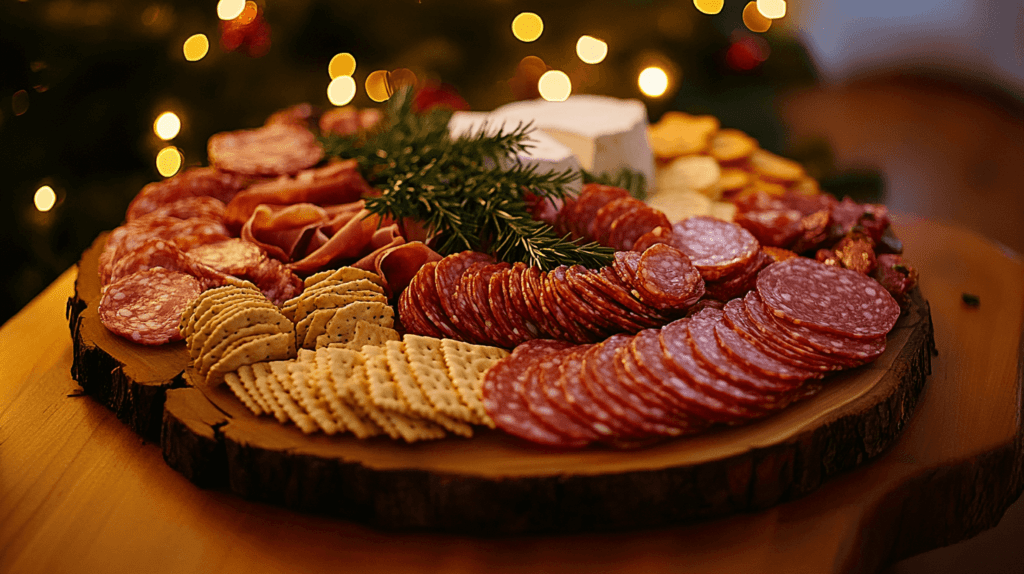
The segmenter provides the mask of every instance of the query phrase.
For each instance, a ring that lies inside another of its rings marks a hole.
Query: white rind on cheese
[[[527,144],[530,148],[515,158],[511,158],[501,167],[510,168],[517,159],[523,166],[535,166],[538,173],[563,172],[569,168],[578,175],[581,165],[571,149],[553,137],[537,129],[528,132]],[[481,112],[465,112],[459,111],[454,113],[449,123],[450,137],[471,136],[486,130],[488,134],[507,133],[517,128],[523,122],[491,113]],[[573,182],[566,186],[567,193],[574,195],[579,194],[582,183],[578,176]]]
[[[647,136],[648,120],[646,108],[641,101],[633,99],[627,100],[601,96],[575,95],[562,102],[551,102],[543,100],[534,100],[511,103],[496,109],[492,114],[513,121],[528,121],[570,148],[583,168],[597,175],[608,173],[614,175],[624,167],[643,173],[650,189],[655,185],[654,159]]]

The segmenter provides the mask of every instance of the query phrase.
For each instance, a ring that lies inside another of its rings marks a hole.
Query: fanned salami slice
[[[634,296],[629,285],[621,281],[612,266],[602,268],[599,272],[584,277],[593,285],[632,313],[635,319],[646,327],[650,327],[664,323],[664,317],[657,310],[645,305]]]
[[[458,289],[463,275],[470,266],[475,263],[493,263],[493,258],[486,254],[472,251],[464,251],[442,258],[434,268],[434,284],[436,288],[436,295],[446,317],[444,322],[455,328],[453,334],[445,334],[452,338],[464,338],[458,334],[464,330],[460,314],[467,301],[459,302]],[[447,330],[445,326],[438,325],[438,320],[432,316],[430,310],[426,310],[428,317],[443,331]]]
[[[763,302],[776,317],[817,330],[852,338],[871,339],[884,336],[892,329],[900,315],[899,304],[876,281],[852,270],[829,266],[807,258],[795,258],[770,265],[758,275],[757,290]]]
[[[614,200],[604,205],[595,213],[594,220],[591,226],[593,233],[592,239],[604,245],[608,245],[608,238],[614,223],[618,218],[636,209],[644,204],[640,201],[630,196],[626,196]]]
[[[550,312],[544,299],[544,282],[545,274],[535,267],[530,266],[522,273],[522,287],[530,316],[538,326],[544,336],[561,340],[571,340],[569,335]]]
[[[603,292],[594,285],[592,281],[598,281],[597,272],[591,271],[579,265],[574,265],[566,271],[567,287],[573,291],[576,296],[587,303],[609,323],[613,326],[612,332],[623,332],[634,333],[651,325],[641,321],[631,312],[622,306],[611,296]]]
[[[223,222],[227,205],[221,200],[208,196],[187,196],[163,205],[142,216],[131,219],[127,221],[149,218],[172,217],[181,219],[204,218]]]
[[[715,280],[729,275],[736,270],[745,267],[759,251],[760,245],[757,239],[745,229],[738,225],[708,216],[694,216],[674,224],[671,244],[686,253],[690,258],[692,263],[701,273],[705,280]]]
[[[415,299],[416,287],[418,283],[416,275],[398,297],[397,308],[400,322],[406,332],[438,338],[443,338],[444,334],[432,324],[422,312],[422,305]]]
[[[699,398],[716,401],[717,405],[709,404],[705,405],[713,413],[707,417],[714,422],[736,423],[748,419],[762,416],[777,406],[762,393],[755,392],[741,387],[714,374],[706,369],[698,362],[688,341],[687,325],[690,319],[683,318],[665,326],[658,335],[663,352],[660,356],[671,373],[675,373],[688,382]],[[644,353],[641,359],[648,357],[649,353]]]
[[[648,295],[647,299],[657,308],[664,310],[683,311],[695,304],[704,294],[704,282],[699,271],[691,264],[690,260],[682,251],[665,244],[656,244],[644,251],[640,258],[637,268],[635,284],[642,295]]]
[[[494,321],[484,314],[490,309],[480,309],[477,296],[479,275],[480,270],[490,264],[483,262],[476,262],[469,266],[463,273],[456,289],[455,296],[451,301],[454,306],[454,313],[448,316],[457,327],[462,335],[459,339],[479,344],[491,345],[495,344],[492,331]]]
[[[197,275],[194,262],[179,248],[173,242],[158,238],[154,238],[147,241],[128,253],[114,264],[109,279],[111,284],[135,273],[157,267],[161,267],[169,271],[176,271],[195,276]],[[207,288],[223,284],[223,276],[208,269],[208,273],[202,274],[196,279],[201,279],[201,284]]]
[[[555,279],[550,271],[540,276],[539,302],[546,316],[553,318],[559,332],[564,333],[564,337],[558,337],[580,344],[594,342],[594,336],[588,334],[584,328],[573,320],[566,312],[564,303],[560,298],[552,283]]]
[[[175,202],[186,198],[208,196],[226,204],[232,199],[237,192],[251,183],[252,178],[208,167],[198,167],[182,171],[170,178],[160,181],[150,183],[143,187],[129,205],[124,220],[130,222]],[[223,212],[216,218],[223,219]],[[198,213],[191,216],[202,215]]]
[[[542,445],[563,448],[578,448],[586,445],[587,441],[575,440],[552,431],[541,423],[530,411],[515,386],[522,385],[521,378],[525,375],[526,366],[553,352],[568,347],[568,343],[546,340],[533,340],[518,346],[512,354],[498,361],[485,373],[482,388],[483,402],[485,410],[498,427],[508,433]]]
[[[563,358],[559,367],[560,371],[560,386],[568,403],[592,421],[591,427],[603,437],[621,437],[639,433],[639,429],[630,426],[616,417],[609,411],[601,407],[588,392],[584,380],[584,362],[595,353],[599,352],[603,344],[577,347],[574,351]]]
[[[750,319],[743,299],[732,299],[723,308],[724,322],[728,327],[762,352],[780,362],[791,365],[795,368],[821,374],[835,369],[835,363],[801,354],[789,349],[778,341],[768,337],[757,328]]]
[[[523,263],[517,261],[512,267],[506,277],[506,290],[508,294],[508,303],[513,311],[513,315],[521,323],[527,334],[524,340],[534,339],[542,335],[539,326],[533,319],[527,306],[527,302],[523,291],[523,280],[522,276],[528,267]]]
[[[771,317],[797,341],[828,356],[839,357],[858,363],[865,363],[875,360],[886,350],[886,337],[882,336],[870,339],[850,338],[812,329],[803,325],[791,323],[773,316]]]
[[[756,290],[751,290],[744,298],[745,309],[752,324],[771,341],[783,346],[788,351],[795,353],[803,359],[817,363],[826,363],[833,370],[854,366],[853,362],[833,356],[826,355],[801,343],[793,337],[789,331],[782,328],[779,322],[771,314],[760,298]]]
[[[279,306],[288,300],[298,295],[303,289],[303,281],[292,271],[278,260],[266,257],[254,269],[250,269],[244,276],[249,279],[257,286],[267,299]]]
[[[251,130],[243,130],[214,134],[208,141],[208,153],[210,164],[222,170],[242,174],[258,176],[272,176],[291,175],[318,163],[324,158],[324,151],[311,131],[303,127],[292,124],[275,123]]]
[[[690,345],[702,366],[716,375],[744,388],[767,396],[789,392],[799,385],[802,379],[784,381],[776,378],[770,378],[752,371],[740,363],[732,360],[723,350],[718,343],[715,331],[716,326],[722,323],[722,312],[709,307],[690,319],[687,328]]]
[[[523,383],[519,390],[530,412],[543,424],[553,431],[570,439],[593,442],[601,438],[602,434],[593,428],[583,415],[575,410],[558,387],[559,366],[564,356],[573,351],[573,346],[565,349],[544,355],[535,360],[520,379]]]
[[[660,227],[669,227],[671,223],[663,212],[644,204],[642,204],[632,211],[626,212],[613,222],[607,237],[607,245],[621,251],[630,250],[641,236]]]
[[[631,390],[618,378],[614,368],[617,352],[628,344],[631,338],[626,335],[614,335],[601,344],[596,346],[584,356],[583,375],[583,383],[588,393],[599,407],[613,414],[619,422],[634,430],[623,438],[637,438],[653,435],[667,436],[678,435],[679,431],[665,425],[646,420],[643,415],[630,405]]]
[[[566,274],[568,269],[565,265],[555,268],[547,274],[547,288],[552,291],[560,306],[570,321],[581,328],[590,343],[605,339],[610,333],[619,331],[619,329],[608,330],[611,324],[606,322],[605,318],[585,301],[579,298],[569,286]]]
[[[506,264],[501,264],[505,266],[495,271],[489,278],[487,296],[489,306],[496,325],[496,329],[500,332],[508,347],[513,347],[531,338],[519,318],[509,303],[507,288],[507,276],[513,270]]]
[[[159,267],[129,275],[105,288],[98,307],[98,314],[106,329],[134,342],[149,345],[159,345],[181,339],[181,335],[178,329],[182,314],[188,305],[203,292],[199,283],[193,276]]]
[[[758,273],[775,260],[761,249],[745,269],[738,270],[731,275],[714,281],[705,281],[705,296],[724,302],[744,295],[749,291],[755,288]]]
[[[591,183],[584,185],[579,196],[567,216],[567,223],[570,230],[579,236],[593,239],[595,230],[593,227],[597,211],[602,207],[612,201],[629,196],[629,192],[625,189],[604,185]]]
[[[449,321],[447,312],[442,303],[442,299],[436,285],[436,267],[440,262],[430,262],[423,266],[416,276],[423,275],[422,280],[413,296],[419,301],[421,310],[428,320],[447,338],[459,339],[461,337],[457,328]]]
[[[651,338],[657,344],[657,334],[652,330],[644,336],[635,336],[623,347],[616,352],[614,366],[617,377],[627,385],[635,389],[635,394],[638,400],[644,403],[645,407],[636,409],[648,420],[655,423],[666,425],[681,434],[688,434],[702,430],[711,424],[707,419],[696,415],[690,404],[680,400],[678,396],[667,390],[668,386],[681,386],[678,382],[670,380],[660,380],[655,382],[650,372],[641,366],[637,357],[642,353],[638,344]]]

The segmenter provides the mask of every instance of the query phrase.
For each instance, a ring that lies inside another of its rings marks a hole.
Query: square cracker
[[[213,382],[224,375],[223,373],[235,371],[242,366],[261,362],[291,359],[295,357],[294,337],[289,333],[280,333],[271,335],[257,335],[250,339],[243,339],[235,346],[225,352],[224,356],[212,366],[207,376],[207,382]]]
[[[349,303],[363,301],[375,301],[386,304],[387,300],[384,295],[375,291],[365,290],[355,290],[357,291],[333,292],[314,292],[300,299],[295,309],[293,321],[301,321],[310,313],[317,309],[328,309],[341,307]]]
[[[286,423],[289,419],[287,414],[277,399],[274,395],[270,381],[275,378],[275,374],[271,370],[269,362],[261,362],[250,365],[254,376],[254,384],[272,414],[279,423]]]
[[[373,324],[365,320],[357,320],[354,332],[348,341],[333,341],[327,334],[317,338],[317,347],[329,345],[333,345],[354,350],[360,350],[365,346],[372,346],[383,347],[387,341],[396,341],[401,339],[396,329]]]
[[[383,282],[379,274],[353,267],[342,267],[337,269],[321,271],[308,277],[304,280],[304,289],[307,289],[326,280],[333,280],[341,282],[348,282],[363,279],[368,280],[377,284],[383,286]]]
[[[235,372],[239,378],[244,387],[248,392],[264,413],[271,414],[273,412],[263,395],[257,387],[255,381],[255,375],[251,365],[244,365]]]
[[[233,372],[225,374],[225,381],[229,388],[254,415],[260,415],[264,413],[263,409],[240,379],[237,373]]]
[[[245,291],[235,289],[222,293],[222,295],[205,299],[198,304],[186,323],[182,335],[187,339],[191,338],[197,331],[203,330],[205,324],[223,310],[229,307],[233,303],[239,301],[258,301],[255,296]]]
[[[273,361],[268,364],[274,376],[267,381],[274,396],[291,421],[305,434],[311,434],[317,430],[318,426],[310,416],[306,414],[292,396],[292,388],[297,384],[290,369],[295,361]]]
[[[319,393],[324,399],[340,430],[346,430],[352,433],[358,438],[363,439],[380,434],[383,430],[369,419],[364,417],[358,409],[347,402],[345,398],[339,395],[337,390],[340,385],[336,383],[332,371],[330,354],[326,348],[316,349],[315,357],[316,365],[313,382]]]
[[[380,409],[395,412],[406,415],[412,415],[412,412],[402,398],[399,392],[398,387],[390,372],[387,359],[381,347],[367,346],[362,352],[365,362],[369,398],[374,405]]]
[[[424,394],[438,411],[459,420],[478,424],[483,423],[461,398],[459,392],[446,367],[441,347],[441,339],[416,335],[406,334],[403,340],[403,345],[412,372]]]
[[[313,349],[316,338],[326,332],[328,323],[331,321],[336,311],[335,309],[317,309],[307,315],[296,325],[295,336],[297,346],[309,349]]]
[[[403,399],[413,413],[423,418],[433,421],[449,431],[461,436],[472,437],[472,427],[465,423],[440,412],[431,403],[418,383],[413,373],[402,341],[388,341],[385,346],[385,353],[388,363],[388,367]],[[364,351],[368,349],[373,347],[364,347]]]
[[[494,423],[487,414],[482,401],[482,386],[484,373],[498,361],[510,354],[507,350],[496,347],[477,345],[451,339],[442,339],[441,348],[447,370],[461,398],[482,423],[494,429]]]
[[[293,326],[282,315],[279,320],[272,322],[265,322],[261,321],[241,326],[234,326],[222,333],[217,333],[208,337],[194,362],[200,372],[204,373],[223,356],[224,352],[240,339],[254,335],[265,334],[290,333]]]
[[[373,404],[369,396],[368,384],[365,366],[365,357],[361,353],[344,349],[327,349],[330,359],[329,363],[337,394],[357,411],[362,416],[369,419],[393,439],[401,438],[398,430],[385,413]]]
[[[211,307],[211,313],[207,320],[197,323],[191,338],[187,341],[190,351],[198,355],[208,337],[214,333],[219,325],[226,321],[233,321],[236,326],[240,320],[243,323],[254,324],[260,320],[248,314],[262,310],[262,317],[281,316],[274,305],[268,301],[244,300],[240,299]],[[235,316],[239,314],[243,314],[241,318]]]

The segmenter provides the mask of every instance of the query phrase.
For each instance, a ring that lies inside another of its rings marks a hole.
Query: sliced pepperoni
[[[512,267],[506,277],[506,290],[508,294],[508,303],[513,311],[513,315],[520,323],[526,331],[525,340],[536,338],[541,335],[540,329],[529,311],[523,289],[523,274],[528,267],[523,263],[517,261]]]
[[[569,228],[575,235],[592,239],[595,231],[593,227],[597,211],[602,207],[612,201],[629,196],[629,192],[625,189],[604,185],[591,183],[584,185],[579,196],[567,216]]]
[[[686,381],[694,394],[683,398],[690,400],[700,399],[708,402],[702,405],[711,412],[706,418],[714,422],[737,423],[747,419],[759,417],[767,413],[772,405],[766,398],[764,394],[750,391],[722,378],[707,370],[698,362],[688,341],[687,324],[691,320],[687,318],[678,320],[665,326],[658,334],[662,350],[662,367]],[[654,352],[643,353],[641,359],[650,357],[653,365],[658,366]]]
[[[565,356],[572,352],[575,346],[541,356],[527,368],[520,391],[529,410],[540,422],[556,433],[575,439],[593,442],[606,435],[593,428],[591,421],[571,404],[567,400],[559,385],[560,365]]]
[[[489,305],[486,310],[480,308],[478,294],[480,271],[491,263],[477,262],[469,266],[461,276],[453,301],[455,312],[448,316],[459,329],[462,335],[460,339],[479,344],[491,345],[495,344],[493,331],[493,320],[484,314],[489,312]]]
[[[292,124],[277,123],[250,130],[243,130],[214,134],[208,141],[208,156],[211,164],[219,169],[244,175],[265,176],[293,175],[320,162],[324,156],[324,151],[311,131],[303,127]]]
[[[531,318],[535,321],[544,335],[551,338],[568,341],[573,340],[551,313],[549,305],[545,300],[544,287],[545,273],[532,266],[526,269],[522,276],[523,288]]]
[[[604,339],[610,334],[619,330],[617,329],[608,329],[612,326],[592,307],[585,301],[579,298],[569,286],[566,275],[568,267],[560,266],[547,273],[547,286],[558,300],[561,308],[571,322],[582,330],[589,342],[596,342]]]
[[[517,388],[523,385],[523,379],[529,365],[548,354],[567,347],[568,343],[546,340],[533,340],[518,346],[513,353],[497,362],[485,373],[482,388],[482,398],[485,410],[498,427],[508,433],[538,444],[561,448],[577,448],[587,445],[588,441],[570,438],[551,430],[540,422],[530,411]]]
[[[704,282],[699,271],[691,263],[689,257],[679,250],[666,244],[656,244],[644,251],[640,258],[637,268],[635,283],[643,298],[660,310],[684,311],[695,304],[704,294]]]
[[[443,333],[432,324],[422,312],[422,305],[415,298],[416,289],[419,283],[415,275],[411,282],[402,292],[398,298],[397,308],[400,322],[406,332],[438,338],[443,338]]]
[[[747,265],[758,252],[760,247],[758,240],[745,229],[733,223],[707,216],[694,216],[673,224],[672,245],[686,253],[695,267],[700,271],[705,280],[715,280],[729,275],[734,271]]]
[[[610,297],[623,307],[632,313],[634,318],[646,327],[650,327],[664,323],[665,319],[663,315],[643,303],[634,296],[628,284],[622,282],[611,266],[600,269],[599,273],[583,276],[595,287]]]
[[[763,353],[781,363],[790,365],[796,369],[816,373],[820,375],[836,368],[833,362],[812,359],[806,356],[801,356],[775,341],[767,337],[751,322],[742,299],[732,299],[723,308],[723,317],[725,324],[734,332]]]
[[[180,272],[157,267],[124,277],[105,288],[98,307],[98,315],[107,329],[131,341],[147,345],[160,345],[182,338],[178,328],[182,314],[189,305],[202,291],[200,284],[194,277]]]
[[[635,398],[647,406],[637,409],[647,420],[660,424],[667,425],[682,434],[688,434],[702,430],[711,424],[707,419],[697,415],[685,401],[681,401],[678,396],[667,390],[667,386],[679,386],[678,382],[662,380],[655,382],[649,372],[640,366],[638,344],[653,336],[653,341],[657,344],[657,334],[652,330],[647,335],[632,337],[628,344],[616,351],[614,367],[618,378],[627,385],[635,389]]]
[[[775,316],[795,324],[849,338],[872,339],[884,336],[892,329],[900,315],[899,305],[891,295],[874,280],[854,271],[827,265],[805,258],[796,258],[772,264],[760,273],[757,280],[757,290],[764,304]]]
[[[591,227],[593,231],[592,239],[603,245],[608,245],[609,238],[614,222],[620,217],[627,213],[635,210],[644,205],[641,201],[629,196],[625,196],[614,200],[602,206],[595,214],[593,223]]]
[[[785,381],[802,382],[808,379],[822,377],[822,373],[799,368],[786,362],[779,360],[758,348],[722,321],[715,325],[714,332],[717,343],[728,358],[747,369],[770,379]]]
[[[609,323],[613,326],[611,332],[621,332],[634,333],[651,325],[641,321],[631,312],[622,306],[611,296],[598,289],[592,282],[600,280],[596,278],[597,273],[575,264],[566,271],[567,287],[573,291],[576,297],[584,301]]]
[[[606,245],[621,251],[631,250],[638,239],[645,234],[659,227],[667,227],[671,225],[666,215],[662,212],[644,204],[642,204],[633,210],[625,213],[614,221],[608,234]]]
[[[494,273],[510,267],[508,263],[502,263],[486,264],[476,269],[472,274],[472,287],[469,293],[474,309],[482,323],[483,330],[491,344],[504,347],[514,347],[516,343],[510,330],[500,328],[497,320],[492,311],[490,297],[490,281]]]
[[[761,300],[756,290],[747,293],[744,299],[745,308],[752,324],[770,340],[775,342],[802,358],[806,358],[810,361],[825,363],[833,370],[844,368],[853,364],[835,357],[831,357],[823,354],[802,344],[791,335],[788,330],[783,329],[773,317]]]
[[[448,337],[462,339],[461,333],[467,331],[461,314],[468,302],[460,298],[458,291],[463,274],[473,263],[491,263],[495,260],[488,255],[472,251],[465,251],[447,256],[440,260],[434,268],[434,282],[436,289],[436,293],[445,317],[444,323],[455,329],[453,334],[446,333]],[[426,310],[428,316],[442,331],[446,331],[446,327],[438,324],[438,320],[431,315],[430,310]]]
[[[638,434],[639,429],[629,426],[600,405],[588,391],[584,379],[584,364],[587,358],[600,351],[602,344],[576,347],[574,351],[563,358],[560,365],[560,386],[568,402],[578,411],[592,421],[591,427],[603,437],[620,437]]]
[[[577,343],[587,343],[595,341],[595,336],[588,333],[586,329],[575,321],[567,314],[565,306],[553,284],[556,280],[553,271],[542,274],[541,280],[539,301],[544,312],[547,316],[553,319],[559,331],[564,334],[564,339]]]
[[[460,331],[451,323],[442,302],[444,300],[439,293],[436,283],[437,274],[436,269],[440,262],[429,262],[422,267],[417,276],[422,275],[422,280],[414,295],[419,301],[421,310],[426,317],[435,328],[442,332],[444,336],[448,338],[461,339]]]
[[[511,267],[503,263],[504,267],[491,274],[488,283],[488,303],[495,321],[496,329],[500,332],[508,347],[513,347],[531,338],[508,301],[507,282],[507,277],[511,272]]]

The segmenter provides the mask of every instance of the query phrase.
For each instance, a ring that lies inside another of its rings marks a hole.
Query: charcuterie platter
[[[340,259],[321,250],[340,242],[331,237],[302,253],[238,264],[244,248],[212,231],[190,232],[199,245],[124,240],[124,230],[99,239],[83,257],[70,316],[75,343],[74,378],[145,436],[161,442],[166,462],[202,486],[226,486],[243,496],[391,528],[420,528],[481,533],[567,531],[658,526],[761,508],[810,492],[828,477],[863,463],[881,452],[907,423],[929,370],[933,336],[928,308],[916,289],[896,288],[901,306],[858,265],[870,258],[864,246],[882,242],[879,215],[857,207],[856,230],[819,251],[818,261],[759,247],[782,227],[754,209],[744,212],[753,232],[709,216],[690,217],[675,226],[659,211],[593,183],[546,216],[569,237],[598,238],[618,251],[613,258],[593,243],[580,249],[583,265],[515,266],[490,259],[454,264],[459,254],[426,257],[422,245],[453,252],[435,237],[397,255],[386,249],[359,260],[381,274],[365,286],[394,301],[404,338],[378,344],[410,359],[416,342],[458,340],[481,347],[506,348],[480,371],[479,386],[457,389],[465,406],[483,405],[470,434],[427,416],[453,434],[412,441],[404,432],[330,432],[340,419],[301,425],[302,416],[263,416],[259,393],[246,394],[248,365],[234,349],[263,343],[267,328],[236,345],[222,326],[223,343],[205,331],[195,336],[188,314],[199,316],[212,282],[275,301],[286,324],[305,332],[278,353],[249,361],[256,367],[297,356],[357,359],[373,399],[372,357],[398,378],[390,354],[327,349],[352,341],[330,330],[317,335],[295,315],[303,294],[327,276],[313,274],[310,264]],[[228,202],[225,219],[237,218],[243,239],[272,253],[259,226],[290,208],[260,214],[263,200],[302,187],[286,180],[253,185]],[[583,389],[551,414],[520,389],[535,374]],[[614,394],[642,388],[642,384],[672,386],[658,393],[676,410],[636,399],[636,411],[622,408]],[[786,240],[806,251],[826,233],[813,212],[797,218],[799,232]],[[764,335],[775,321],[812,346],[775,346]],[[242,165],[267,159],[232,150],[233,138],[221,137],[214,155]],[[167,298],[148,304],[153,289],[193,293],[190,301],[166,312]],[[611,379],[578,370],[606,354]],[[342,395],[346,377],[331,363],[332,385]],[[761,308],[772,312],[745,332],[742,325]],[[842,209],[830,202],[824,223],[840,221]],[[415,272],[395,273],[395,262],[415,260]],[[135,212],[164,209],[136,199]],[[334,325],[343,312],[332,310],[321,323]],[[490,321],[464,319],[482,307]],[[384,329],[392,328],[390,312],[376,316]],[[734,358],[709,361],[708,354],[729,351]],[[163,314],[174,319],[173,330],[156,324]],[[282,268],[309,274],[303,285]],[[345,175],[345,193],[362,188]],[[444,270],[459,267],[450,289]],[[710,381],[693,396],[694,379]],[[562,365],[580,363],[574,376]],[[324,308],[309,304],[310,319]],[[297,145],[300,164],[310,154]],[[220,351],[209,358],[198,346]],[[305,185],[306,201],[318,192]],[[420,380],[414,362],[409,379]]]

